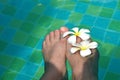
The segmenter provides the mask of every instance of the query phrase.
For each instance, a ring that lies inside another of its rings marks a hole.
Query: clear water
[[[44,63],[43,58],[41,52],[42,46],[42,42],[46,34],[53,30],[58,29],[62,26],[66,26],[70,29],[73,27],[77,26],[81,28],[87,28],[91,30],[91,33],[93,40],[97,41],[99,44],[100,59],[99,64],[99,80],[120,80],[120,26],[120,0],[0,0],[0,80],[37,80],[40,78],[44,71]],[[71,70],[69,65],[68,64],[68,69],[69,79],[71,80]]]

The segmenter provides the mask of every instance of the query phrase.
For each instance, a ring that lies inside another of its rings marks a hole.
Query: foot
[[[74,53],[76,54],[71,54],[70,52],[70,48],[73,46],[71,44],[67,43],[67,51],[66,55],[69,62],[72,68],[73,74],[73,80],[97,80],[98,68],[98,53],[96,49],[92,50],[90,51],[92,51],[92,55],[84,58],[80,56],[79,52]],[[63,34],[65,32],[69,30],[65,27],[63,27],[60,29]],[[79,38],[77,38],[77,42],[81,42],[82,40]]]
[[[57,74],[54,75],[54,76],[58,74],[54,71],[55,70],[50,68],[53,68],[54,65],[54,67],[57,71],[58,72],[62,75],[61,77],[65,75],[66,69],[65,65],[66,55],[65,57],[66,49],[66,39],[64,38],[65,39],[61,39],[61,35],[59,30],[56,30],[47,35],[45,41],[43,43],[43,53],[45,64],[45,72],[49,72],[49,71]],[[57,78],[56,80],[58,80]]]

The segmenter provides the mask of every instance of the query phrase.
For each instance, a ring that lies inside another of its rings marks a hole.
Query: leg
[[[45,41],[43,43],[43,53],[45,64],[45,72],[40,80],[63,80],[63,79],[65,75],[66,69],[65,65],[65,61],[66,45],[66,41],[65,39],[61,39],[60,32],[61,31],[57,30],[55,31],[54,31],[47,35]]]
[[[69,62],[72,68],[73,74],[72,73],[73,79],[74,80],[97,80],[98,78],[98,63],[99,55],[97,50],[96,49],[92,50],[92,53],[94,53],[90,56],[84,58],[80,56],[79,52],[77,52],[74,54],[70,54],[70,48],[72,47],[68,42],[67,44],[67,51],[66,55]],[[69,30],[65,27],[62,27],[61,30],[62,34],[63,33],[67,31]],[[81,39],[77,38],[77,42],[81,42]]]

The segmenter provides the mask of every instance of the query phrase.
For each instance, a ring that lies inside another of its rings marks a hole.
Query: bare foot
[[[98,76],[98,63],[99,55],[97,50],[96,49],[92,50],[90,51],[92,51],[92,55],[84,58],[80,56],[79,52],[74,53],[76,54],[71,54],[70,51],[71,46],[72,48],[71,44],[67,43],[67,51],[66,55],[69,62],[72,68],[73,74],[73,80],[97,80]],[[63,34],[65,32],[69,30],[65,27],[63,27],[60,29]],[[81,42],[82,40],[79,38],[77,38],[77,42]]]
[[[61,39],[61,35],[59,30],[56,30],[47,35],[45,41],[43,43],[43,53],[45,64],[45,72],[51,72],[50,74],[52,74],[52,71],[54,73],[56,74],[53,75],[57,77],[57,79],[54,78],[54,80],[60,80],[58,78],[56,75],[59,73],[56,73],[58,72],[63,76],[61,76],[62,78],[65,74],[66,70],[65,64],[66,56],[65,57],[66,49],[66,39],[64,38],[65,39]],[[54,69],[50,69],[53,68],[54,65],[54,68],[56,68],[57,71],[56,72],[54,71],[56,70]],[[52,80],[50,78],[47,80]]]

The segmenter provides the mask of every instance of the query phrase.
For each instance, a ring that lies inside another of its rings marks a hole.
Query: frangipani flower
[[[66,36],[71,34],[72,35],[68,38],[68,42],[71,43],[76,43],[76,37],[78,37],[82,39],[83,40],[87,40],[91,37],[89,36],[91,35],[87,34],[91,32],[87,29],[80,29],[80,31],[78,27],[72,28],[73,31],[69,31],[64,33],[63,36],[63,37],[67,37]]]
[[[70,51],[72,52],[70,53],[75,53],[76,51],[80,51],[80,55],[83,57],[85,57],[91,54],[91,50],[90,49],[98,48],[96,47],[98,46],[97,42],[83,41],[78,44],[76,43],[77,44],[72,44],[73,46]]]

